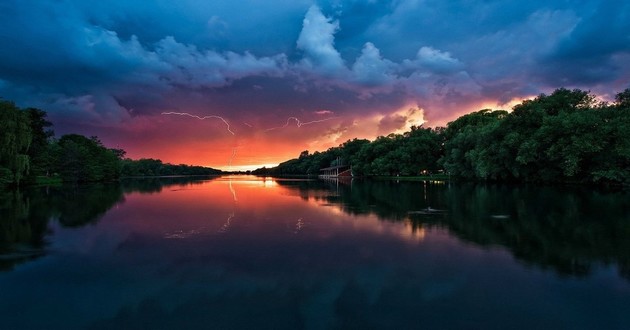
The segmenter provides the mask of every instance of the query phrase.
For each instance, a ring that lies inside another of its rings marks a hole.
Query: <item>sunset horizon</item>
[[[411,126],[438,127],[462,115],[485,108],[509,110],[517,103],[560,88],[588,90],[606,102],[630,85],[630,52],[627,41],[629,24],[623,17],[624,9],[607,2],[533,2],[514,4],[475,1],[467,3],[351,1],[334,2],[301,1],[236,4],[222,2],[204,3],[189,1],[148,6],[140,2],[116,1],[92,5],[79,1],[42,1],[35,5],[13,0],[3,3],[1,42],[6,45],[0,53],[0,97],[24,108],[33,107],[46,111],[57,136],[72,133],[98,137],[107,147],[124,149],[131,159],[154,158],[170,163],[208,166],[225,170],[247,170],[274,165],[297,156],[303,151],[323,151],[355,138],[372,140],[379,136],[408,131]]]

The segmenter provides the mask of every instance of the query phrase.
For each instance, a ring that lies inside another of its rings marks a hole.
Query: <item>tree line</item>
[[[222,173],[223,171],[207,167],[182,164],[176,165],[168,163],[163,163],[162,160],[149,158],[147,159],[133,160],[126,158],[121,161],[121,171],[123,176],[128,177],[157,176],[191,175],[217,175]]]
[[[46,112],[35,108],[20,108],[10,101],[0,100],[0,187],[13,186],[36,183],[41,180],[51,179],[67,182],[98,182],[115,180],[123,176],[193,175],[213,175],[222,172],[215,169],[198,166],[174,165],[153,159],[132,160],[125,158],[125,151],[121,149],[107,148],[96,136],[88,137],[76,134],[68,134],[55,139],[52,123],[48,121]]]
[[[409,176],[442,173],[458,178],[493,181],[535,182],[630,183],[630,88],[617,94],[613,103],[600,101],[590,92],[577,89],[570,90],[561,88],[548,95],[544,94],[515,106],[511,111],[485,109],[462,116],[442,127],[434,128],[413,127],[408,132],[377,137],[374,141],[354,139],[322,152],[310,153],[304,150],[297,158],[281,163],[277,167],[257,169],[252,173],[262,175],[317,175],[321,168],[338,165],[350,165],[355,176]]]

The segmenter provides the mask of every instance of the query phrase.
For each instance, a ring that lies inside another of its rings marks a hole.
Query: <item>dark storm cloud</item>
[[[169,109],[202,111],[236,118],[241,114],[275,118],[309,113],[323,109],[348,116],[381,114],[390,119],[404,105],[420,106],[431,119],[447,118],[475,104],[486,102],[504,103],[561,86],[587,88],[595,84],[601,92],[630,83],[630,22],[630,5],[607,1],[472,1],[402,0],[396,1],[360,0],[311,2],[287,0],[261,1],[158,1],[151,4],[139,1],[88,2],[76,0],[31,2],[7,0],[0,5],[0,95],[21,105],[42,107],[67,123],[85,121],[116,125],[142,115],[154,115]]]
[[[541,72],[542,76],[552,84],[576,84],[594,85],[614,81],[625,75],[626,79],[629,72],[630,60],[630,3],[624,2],[605,1],[597,4],[588,14],[583,16],[574,29],[560,40],[548,55],[541,59],[541,68],[546,72]]]

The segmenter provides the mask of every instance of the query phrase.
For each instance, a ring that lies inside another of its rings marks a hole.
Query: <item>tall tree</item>
[[[30,171],[32,177],[39,175],[50,175],[54,161],[50,146],[50,140],[54,135],[51,122],[47,120],[47,112],[34,108],[28,108],[24,110],[28,118],[32,134],[32,140],[28,154],[31,162]]]
[[[88,138],[81,135],[73,134],[61,136],[58,142],[57,159],[57,168],[64,181],[84,182],[89,181],[107,181],[119,178],[121,169],[117,153],[105,147],[98,138],[94,137]]]
[[[0,100],[0,185],[15,184],[19,184],[23,177],[28,174],[29,168],[29,158],[28,153],[32,138],[32,133],[26,113],[22,111],[11,102]]]

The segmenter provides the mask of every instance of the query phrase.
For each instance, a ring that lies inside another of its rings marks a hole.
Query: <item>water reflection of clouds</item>
[[[419,242],[423,240],[426,234],[426,229],[422,227],[417,227],[413,226],[408,218],[400,222],[385,222],[376,215],[372,213],[351,216],[347,211],[348,205],[345,205],[341,199],[331,201],[330,192],[324,191],[314,191],[312,195],[309,195],[303,198],[307,203],[334,216],[334,219],[341,219],[341,221],[332,222],[340,226],[351,226],[353,230],[368,231],[382,235],[391,235],[407,241]]]
[[[421,242],[425,238],[426,230],[424,227],[414,227],[409,221],[393,222],[385,222],[380,219],[374,214],[359,216],[348,217],[341,206],[332,204],[334,205],[323,208],[335,216],[343,215],[347,217],[336,224],[340,226],[350,226],[354,231],[371,232],[380,235],[389,235],[406,241],[415,242]],[[321,204],[315,204],[319,206]]]
[[[299,191],[285,184],[294,181],[286,181],[280,186],[277,179],[266,178],[229,176],[202,183],[195,192],[179,191],[180,195],[175,196],[171,191],[165,191],[160,195],[151,195],[139,196],[132,201],[140,202],[150,209],[161,208],[160,214],[155,214],[150,227],[163,227],[161,237],[168,239],[181,239],[213,235],[212,227],[216,228],[215,234],[236,231],[233,235],[249,237],[251,235],[271,237],[289,234],[303,233],[305,229],[312,235],[319,235],[324,232],[350,230],[390,236],[407,241],[416,242],[422,241],[426,234],[426,230],[405,222],[384,222],[374,214],[349,214],[346,209],[350,206],[345,205],[336,191],[318,189]],[[130,225],[143,227],[137,230],[146,232],[145,223],[137,220]],[[233,228],[233,220],[238,214],[238,218],[249,219]],[[153,202],[136,200],[140,198],[153,200]],[[260,188],[273,188],[273,191],[261,190]],[[204,226],[199,225],[205,217]],[[218,214],[228,214],[227,218]],[[159,215],[171,215],[167,217]]]
[[[198,185],[198,190],[126,195],[127,202],[109,210],[95,225],[70,229],[55,224],[51,256],[0,277],[0,313],[5,323],[26,328],[44,328],[43,324],[57,328],[76,328],[91,326],[96,329],[129,328],[257,328],[264,324],[269,328],[412,328],[419,325],[429,328],[473,328],[478,324],[518,325],[524,328],[554,328],[546,320],[562,319],[563,325],[597,325],[607,329],[629,321],[627,314],[628,283],[617,281],[611,270],[593,270],[594,277],[567,280],[551,272],[523,266],[506,248],[483,248],[455,236],[452,231],[465,229],[435,225],[442,217],[460,216],[462,225],[474,224],[475,229],[490,229],[516,223],[519,217],[496,221],[488,216],[505,214],[483,208],[476,218],[452,208],[485,205],[470,202],[471,191],[464,190],[445,208],[440,206],[438,194],[427,194],[427,201],[436,209],[448,209],[448,215],[414,214],[414,210],[428,212],[427,204],[399,203],[404,196],[392,197],[386,189],[388,199],[363,199],[367,207],[349,202],[348,195],[333,189],[299,189],[276,183],[273,189],[264,189],[259,181],[233,179],[231,183],[239,198],[237,208],[227,180],[216,180]],[[588,309],[588,304],[597,304],[605,317],[597,317],[596,313],[571,313]],[[383,201],[389,201],[402,211],[387,209],[383,211]],[[534,308],[546,301],[562,308]],[[499,191],[490,195],[501,199],[508,194]],[[589,293],[589,302],[573,298]],[[24,315],[55,315],[49,319]],[[227,223],[229,231],[218,233]]]

